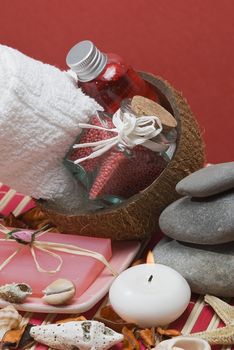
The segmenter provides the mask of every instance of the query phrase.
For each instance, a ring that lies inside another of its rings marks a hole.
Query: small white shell
[[[30,286],[26,284],[22,283],[14,283],[10,284],[7,284],[0,287],[0,298],[1,298],[6,301],[13,303],[19,303],[23,302],[26,297],[31,294],[32,294],[32,290]]]
[[[200,339],[193,337],[186,337],[180,336],[167,340],[163,341],[156,346],[153,350],[211,350],[211,348],[208,342],[202,339]]]
[[[106,350],[110,348],[123,340],[123,335],[116,332],[107,327],[103,323],[96,321],[76,321],[64,323],[39,326],[31,327],[30,334],[36,341],[46,345],[54,349],[63,350],[70,350],[74,349],[87,350]]]
[[[13,305],[10,305],[0,310],[0,340],[1,340],[5,333],[9,330],[13,329],[18,328],[19,325],[22,319],[22,318],[18,312],[14,307]]]
[[[69,280],[65,279],[58,279],[53,282],[44,290],[43,291],[44,295],[42,298],[43,301],[51,305],[61,305],[66,303],[72,299],[76,292],[76,288],[74,284],[74,283]]]

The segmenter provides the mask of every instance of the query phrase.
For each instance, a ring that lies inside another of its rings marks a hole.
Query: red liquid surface
[[[157,96],[155,91],[153,87],[146,82],[129,66],[124,63],[121,57],[117,55],[113,54],[109,54],[107,63],[104,69],[100,75],[95,79],[91,81],[87,82],[78,82],[79,85],[85,93],[92,97],[103,107],[106,112],[110,113],[114,113],[120,106],[122,100],[126,98],[130,98],[136,95],[140,95],[151,99],[157,102]]]

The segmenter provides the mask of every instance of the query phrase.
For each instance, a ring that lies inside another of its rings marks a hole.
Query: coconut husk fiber
[[[177,147],[173,157],[161,174],[149,187],[140,193],[126,200],[122,204],[90,213],[75,215],[59,212],[52,207],[49,202],[41,201],[38,204],[56,226],[60,232],[67,233],[109,238],[116,240],[144,239],[156,232],[158,225],[158,218],[163,209],[179,197],[175,190],[176,183],[189,174],[203,167],[205,161],[204,156],[204,145],[198,124],[191,112],[188,104],[181,94],[177,91],[166,81],[161,78],[147,73],[139,73],[145,80],[154,86],[159,96],[160,104],[170,112],[176,118],[178,123],[177,128],[178,135],[177,142]]]

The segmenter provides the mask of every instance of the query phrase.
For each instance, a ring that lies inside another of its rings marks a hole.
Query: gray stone
[[[197,171],[186,177],[179,182],[176,187],[176,191],[180,194],[185,195],[196,197],[205,197],[209,196],[234,188],[234,162],[230,162],[228,163],[223,163],[206,167]]]
[[[160,216],[159,223],[161,230],[168,236],[174,239],[190,243],[205,244],[216,244],[234,241],[234,191],[227,192],[214,196],[201,199],[188,197],[184,197],[174,202],[165,209]]]
[[[210,294],[225,297],[234,297],[234,243],[229,243],[213,246],[190,245],[165,238],[158,243],[154,249],[155,262],[170,266],[182,274],[189,284],[193,292],[201,294]]]

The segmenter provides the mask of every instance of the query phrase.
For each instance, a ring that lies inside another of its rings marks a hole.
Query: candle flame
[[[154,259],[154,255],[153,255],[152,251],[149,251],[147,255],[146,262],[148,264],[154,264],[155,263]]]

